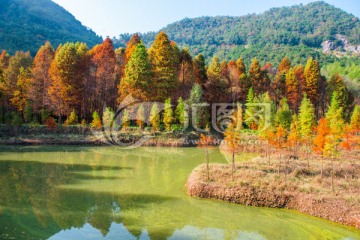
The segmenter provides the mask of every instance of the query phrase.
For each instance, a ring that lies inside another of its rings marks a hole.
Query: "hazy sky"
[[[163,0],[52,0],[62,6],[71,13],[86,26],[91,28],[98,34],[104,36],[117,36],[121,33],[129,33],[155,31],[171,23],[182,19],[186,17],[215,16],[223,15],[234,16],[241,16],[250,13],[260,13],[265,11],[272,7],[289,6],[296,4],[313,2],[315,0],[217,0],[177,0],[173,1]],[[355,15],[360,18],[360,0],[325,0],[327,2]]]

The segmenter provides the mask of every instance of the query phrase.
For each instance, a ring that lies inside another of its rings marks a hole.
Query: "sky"
[[[301,3],[306,4],[315,0],[272,0],[270,1],[264,0],[175,0],[171,1],[165,0],[52,0],[63,7],[77,18],[85,26],[89,27],[99,35],[103,37],[110,36],[110,37],[117,36],[122,33],[133,33],[138,32],[142,33],[159,30],[169,24],[187,17],[191,18],[205,16],[240,16],[252,13],[261,13],[273,7],[290,6]],[[360,0],[326,0],[324,1],[342,9],[360,18]]]

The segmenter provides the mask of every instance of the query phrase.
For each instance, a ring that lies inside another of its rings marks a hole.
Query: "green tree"
[[[208,79],[206,70],[205,59],[203,55],[201,53],[194,58],[193,65],[194,71],[195,83],[199,84],[203,89]]]
[[[173,112],[171,103],[171,99],[169,98],[165,100],[164,106],[163,121],[165,126],[165,130],[168,131],[172,130],[171,129],[171,125],[173,121]]]
[[[150,123],[154,132],[158,131],[160,128],[160,113],[159,108],[157,103],[154,103],[152,106],[150,113],[149,120]]]
[[[14,126],[18,127],[21,126],[23,123],[22,118],[20,113],[14,111],[12,112],[11,125]]]
[[[298,117],[295,113],[292,117],[291,125],[290,126],[290,131],[287,140],[289,145],[293,148],[293,152],[296,157],[297,154],[297,149],[301,138],[300,131],[299,127],[300,128],[299,124]]]
[[[101,119],[98,113],[96,112],[98,111],[94,111],[92,115],[92,122],[90,124],[91,127],[95,129],[99,129],[103,126],[102,125]]]
[[[354,100],[351,95],[343,81],[343,78],[337,74],[334,74],[330,79],[328,83],[327,92],[331,98],[336,91],[336,97],[340,107],[342,107],[344,111],[344,115],[346,112],[350,112],[350,108],[351,109],[353,104],[353,100]]]
[[[287,102],[287,98],[283,98],[280,103],[280,106],[277,111],[275,117],[275,127],[278,127],[280,124],[284,129],[285,130],[289,130],[292,120],[292,113]]]
[[[178,103],[175,112],[175,117],[178,122],[183,126],[185,125],[188,120],[188,113],[185,108],[185,103],[181,97],[178,99]]]
[[[33,120],[32,118],[33,110],[30,103],[30,100],[28,100],[25,107],[24,112],[24,118],[26,123],[28,123],[32,120]]]
[[[350,124],[352,129],[358,132],[360,131],[360,106],[359,105],[355,106],[355,107],[351,116]]]
[[[253,88],[252,86],[249,90],[247,97],[246,104],[245,118],[244,121],[247,126],[251,129],[257,129],[258,126],[254,118],[255,117],[256,107],[252,106],[256,101]]]
[[[141,129],[139,130],[143,130],[145,123],[146,118],[145,117],[145,110],[143,105],[141,104],[138,109],[137,112],[137,116],[136,120],[137,126]]]
[[[105,107],[107,108],[104,110],[102,118],[103,126],[107,128],[113,127],[115,127],[111,125],[114,123],[115,114],[113,110],[109,107]]]
[[[121,122],[122,126],[122,130],[127,131],[130,125],[130,120],[129,111],[128,109],[124,109],[123,113],[122,114]]]
[[[311,137],[313,130],[315,126],[315,110],[313,105],[309,99],[308,99],[306,94],[305,94],[300,106],[299,114],[299,118],[300,134],[303,140],[307,140]]]
[[[156,37],[154,42],[149,50],[149,55],[152,66],[154,77],[151,88],[153,93],[151,100],[156,101],[163,101],[167,98],[172,96],[171,95],[176,89],[178,85],[178,81],[177,76],[178,76],[179,58],[175,48],[171,44],[167,36],[164,32],[160,32]]]
[[[132,54],[125,68],[125,73],[119,86],[119,102],[121,102],[127,95],[131,94],[135,98],[144,101],[150,100],[150,97],[153,92],[152,83],[152,76],[150,60],[145,47],[142,43],[136,45],[135,51]]]
[[[70,114],[66,121],[65,120],[65,125],[74,125],[78,124],[79,120],[78,121],[78,117],[75,110],[73,110]]]
[[[198,104],[202,103],[203,91],[203,90],[199,84],[194,84],[191,90],[189,99],[187,101],[188,106],[189,104],[190,109],[189,116],[192,121],[192,122],[196,127],[200,127],[200,126],[205,124],[206,125],[208,114],[207,116],[206,111],[208,110],[203,107],[195,107],[196,104]],[[196,110],[196,116],[193,116],[194,110]]]
[[[330,106],[326,114],[326,119],[331,126],[331,122],[336,122],[340,119],[339,118],[343,119],[343,107],[341,106],[340,105],[338,94],[338,92],[334,91],[332,96]]]

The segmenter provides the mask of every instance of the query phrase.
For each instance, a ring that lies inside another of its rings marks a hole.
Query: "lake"
[[[288,210],[250,207],[211,200],[194,199],[186,195],[185,184],[188,176],[195,167],[204,162],[205,155],[203,150],[194,148],[140,148],[129,150],[123,150],[115,147],[42,146],[8,147],[0,147],[0,239],[49,239],[54,240],[67,239],[240,239],[360,239],[360,230]],[[227,163],[225,157],[217,150],[211,150],[210,162]]]

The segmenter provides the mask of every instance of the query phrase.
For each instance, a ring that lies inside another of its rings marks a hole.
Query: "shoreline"
[[[280,208],[294,210],[317,217],[360,229],[360,211],[359,196],[354,197],[358,199],[351,199],[349,192],[345,192],[340,190],[334,194],[317,190],[306,192],[296,185],[302,185],[297,181],[290,183],[280,183],[281,181],[271,182],[264,174],[267,170],[262,170],[254,168],[244,163],[236,165],[237,177],[233,182],[231,179],[231,165],[215,164],[210,164],[210,181],[208,182],[206,178],[206,168],[205,164],[199,166],[193,170],[188,179],[186,185],[188,195],[194,197],[219,200],[226,202],[246,205],[248,206],[261,207]],[[262,175],[261,183],[257,182]],[[221,179],[223,177],[228,180]]]
[[[146,131],[141,132],[137,131],[121,132],[102,132],[101,130],[95,131],[91,130],[89,127],[75,126],[66,126],[68,127],[58,126],[53,129],[49,129],[44,126],[31,127],[27,126],[17,127],[0,126],[0,145],[89,145],[98,146],[117,145],[126,147],[136,142],[144,136],[145,141],[140,141],[140,146],[173,147],[196,147],[201,135],[193,131],[156,132]],[[216,137],[221,139],[221,135]]]

